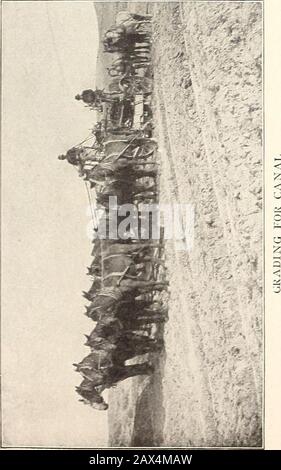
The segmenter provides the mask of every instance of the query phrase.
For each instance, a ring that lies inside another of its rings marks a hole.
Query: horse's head
[[[95,336],[93,336],[93,332],[89,335],[87,335],[85,334],[86,339],[85,346],[92,347],[95,345]]]
[[[91,275],[92,276],[93,275],[92,268],[93,267],[89,266],[87,268],[87,275]]]
[[[102,345],[104,341],[104,338],[100,336],[94,331],[93,331],[88,338],[88,340],[91,344],[92,347],[96,346],[98,349],[98,346]]]
[[[93,262],[90,267],[91,273],[93,275],[98,276],[100,274],[101,266],[95,262]]]
[[[108,409],[108,404],[104,401],[101,403],[97,403],[93,401],[89,401],[89,405],[93,408],[99,410],[104,411]]]
[[[119,33],[116,29],[117,28],[113,27],[106,31],[104,35],[104,40],[106,40],[119,39],[120,34]]]
[[[90,353],[85,357],[77,364],[75,363],[73,364],[76,369],[76,370],[80,371],[83,369],[91,369],[95,364],[95,359],[94,355]]]
[[[90,318],[92,318],[94,313],[94,308],[91,303],[89,306],[85,306],[86,310],[85,315]],[[90,300],[92,300],[91,298]]]
[[[102,403],[98,403],[92,400],[83,399],[79,399],[80,402],[82,402],[87,405],[91,406],[91,408],[102,411],[104,411],[108,409],[108,405],[104,400]]]
[[[92,299],[92,295],[91,297],[90,293],[83,291],[82,293],[83,297],[87,299],[89,301],[93,300]]]
[[[84,365],[81,363],[73,363],[74,368],[75,366],[75,371],[80,373],[85,367],[89,367],[90,366]]]
[[[100,394],[92,384],[91,382],[86,379],[84,379],[78,388],[77,386],[76,388],[76,392],[82,397],[79,401],[83,402],[83,403],[88,405],[95,409],[100,410],[106,410],[108,409],[108,405]]]

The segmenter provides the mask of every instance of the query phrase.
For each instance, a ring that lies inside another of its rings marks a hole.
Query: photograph
[[[2,1],[2,132],[1,163],[2,208],[1,319],[1,383],[2,447],[6,449],[109,449],[136,448],[263,449],[264,443],[264,116],[264,1],[138,1]],[[275,292],[280,293],[280,270],[275,272]],[[275,161],[277,174],[281,172],[281,153]],[[274,219],[280,226],[278,208]]]

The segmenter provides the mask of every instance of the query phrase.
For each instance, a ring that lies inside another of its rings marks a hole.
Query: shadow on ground
[[[131,446],[135,447],[160,446],[163,442],[163,431],[165,415],[163,404],[163,397],[162,382],[166,357],[165,350],[160,354],[155,354],[153,359],[151,361],[155,367],[155,371],[148,383],[138,398],[136,407]],[[164,328],[159,329],[157,335],[159,338],[163,338]]]

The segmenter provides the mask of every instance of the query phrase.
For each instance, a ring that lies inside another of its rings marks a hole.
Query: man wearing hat
[[[82,148],[73,147],[64,154],[58,156],[58,160],[67,160],[71,164],[77,167],[80,171],[81,175],[84,174],[84,168],[87,163],[93,163],[97,164],[102,159],[102,155],[96,151],[93,152],[94,149],[92,147]],[[85,150],[89,148],[89,151]]]
[[[115,93],[117,92],[105,92],[102,90],[96,89],[96,91],[91,90],[93,89],[87,89],[89,90],[84,90],[81,94],[77,94],[75,97],[76,100],[81,100],[86,104],[89,106],[99,107],[102,102],[106,102],[110,103],[114,101],[118,101],[120,99],[116,96],[112,96],[117,94]]]

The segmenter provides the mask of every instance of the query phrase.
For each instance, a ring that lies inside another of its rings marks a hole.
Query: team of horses
[[[97,225],[94,229],[92,259],[88,272],[92,282],[90,289],[82,294],[87,300],[86,315],[96,323],[92,332],[86,336],[86,344],[91,352],[74,367],[82,376],[83,380],[76,390],[80,396],[80,400],[96,409],[105,410],[109,407],[101,394],[104,390],[129,377],[153,373],[151,354],[159,352],[163,347],[163,340],[156,337],[152,332],[167,319],[167,310],[157,293],[166,289],[165,270],[161,256],[162,240],[152,240],[149,225],[137,224],[135,232],[127,227],[118,211],[123,204],[133,204],[136,209],[135,217],[138,221],[145,218],[141,209],[143,204],[154,203],[158,201],[157,182],[158,169],[155,157],[157,143],[153,136],[152,120],[143,115],[142,125],[135,127],[122,118],[118,124],[102,120],[96,123],[93,130],[94,142],[92,146],[80,145],[69,150],[64,158],[76,167],[80,175],[89,186],[95,197],[95,205],[103,210]],[[150,65],[151,17],[147,15],[136,15],[121,11],[116,18],[116,24],[105,33],[103,41],[104,51],[113,54],[112,65],[108,71],[111,76],[134,80],[137,74],[144,80]],[[122,107],[124,100],[135,100],[136,96],[129,87],[124,90],[121,83],[120,92],[105,95],[107,105]],[[103,106],[104,91],[97,91],[88,90],[84,97],[95,106]],[[112,217],[112,210],[116,212],[116,219],[119,227],[117,236],[111,237],[107,231]],[[149,94],[142,90],[137,98],[147,102]],[[102,222],[106,228],[106,234],[100,234],[98,228]],[[114,196],[115,206],[111,208],[110,201]],[[164,275],[159,278],[160,270]]]

